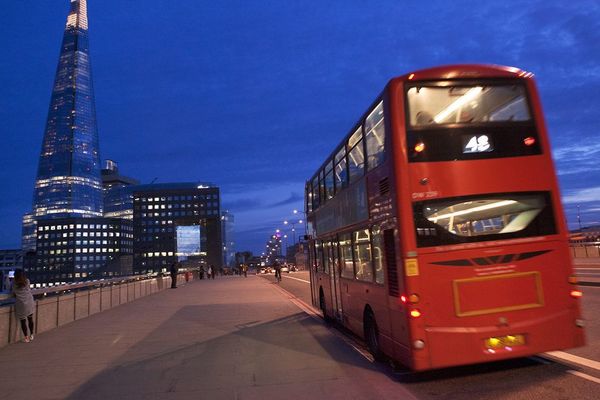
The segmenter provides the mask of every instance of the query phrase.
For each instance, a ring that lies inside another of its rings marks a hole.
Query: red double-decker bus
[[[531,73],[509,67],[482,65],[454,65],[416,71],[390,80],[380,95],[306,184],[306,207],[309,225],[312,300],[327,319],[334,320],[364,339],[375,358],[390,357],[416,371],[517,357],[584,345],[584,335],[577,289],[568,248],[566,227],[539,96]]]

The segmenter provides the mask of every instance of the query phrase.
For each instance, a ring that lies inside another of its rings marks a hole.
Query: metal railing
[[[41,333],[89,316],[164,290],[171,286],[171,279],[169,275],[158,275],[154,276],[140,275],[74,283],[57,286],[32,289],[35,301],[34,321],[35,321],[35,334]],[[15,318],[14,307],[14,299],[6,297],[4,307],[0,307],[0,347],[21,340],[22,335],[19,321]],[[183,284],[190,280],[198,280],[198,270],[188,270],[178,274],[177,284]]]

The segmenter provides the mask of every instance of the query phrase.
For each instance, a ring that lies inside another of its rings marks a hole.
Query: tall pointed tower
[[[33,216],[36,220],[52,218],[83,217],[102,217],[102,187],[93,85],[89,53],[87,9],[87,0],[71,0],[70,9],[65,28],[51,99],[35,185],[33,204]]]

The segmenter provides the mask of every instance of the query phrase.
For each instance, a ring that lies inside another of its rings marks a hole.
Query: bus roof
[[[447,65],[434,67],[410,72],[397,78],[401,80],[426,80],[484,78],[516,78],[523,77],[530,78],[533,74],[515,67],[488,64],[458,64],[456,65]]]

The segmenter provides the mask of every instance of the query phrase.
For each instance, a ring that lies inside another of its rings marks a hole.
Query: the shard
[[[103,198],[93,84],[89,52],[87,7],[86,0],[71,0],[69,13],[63,37],[40,156],[33,203],[33,215],[36,220],[49,218],[96,217],[102,216]]]

